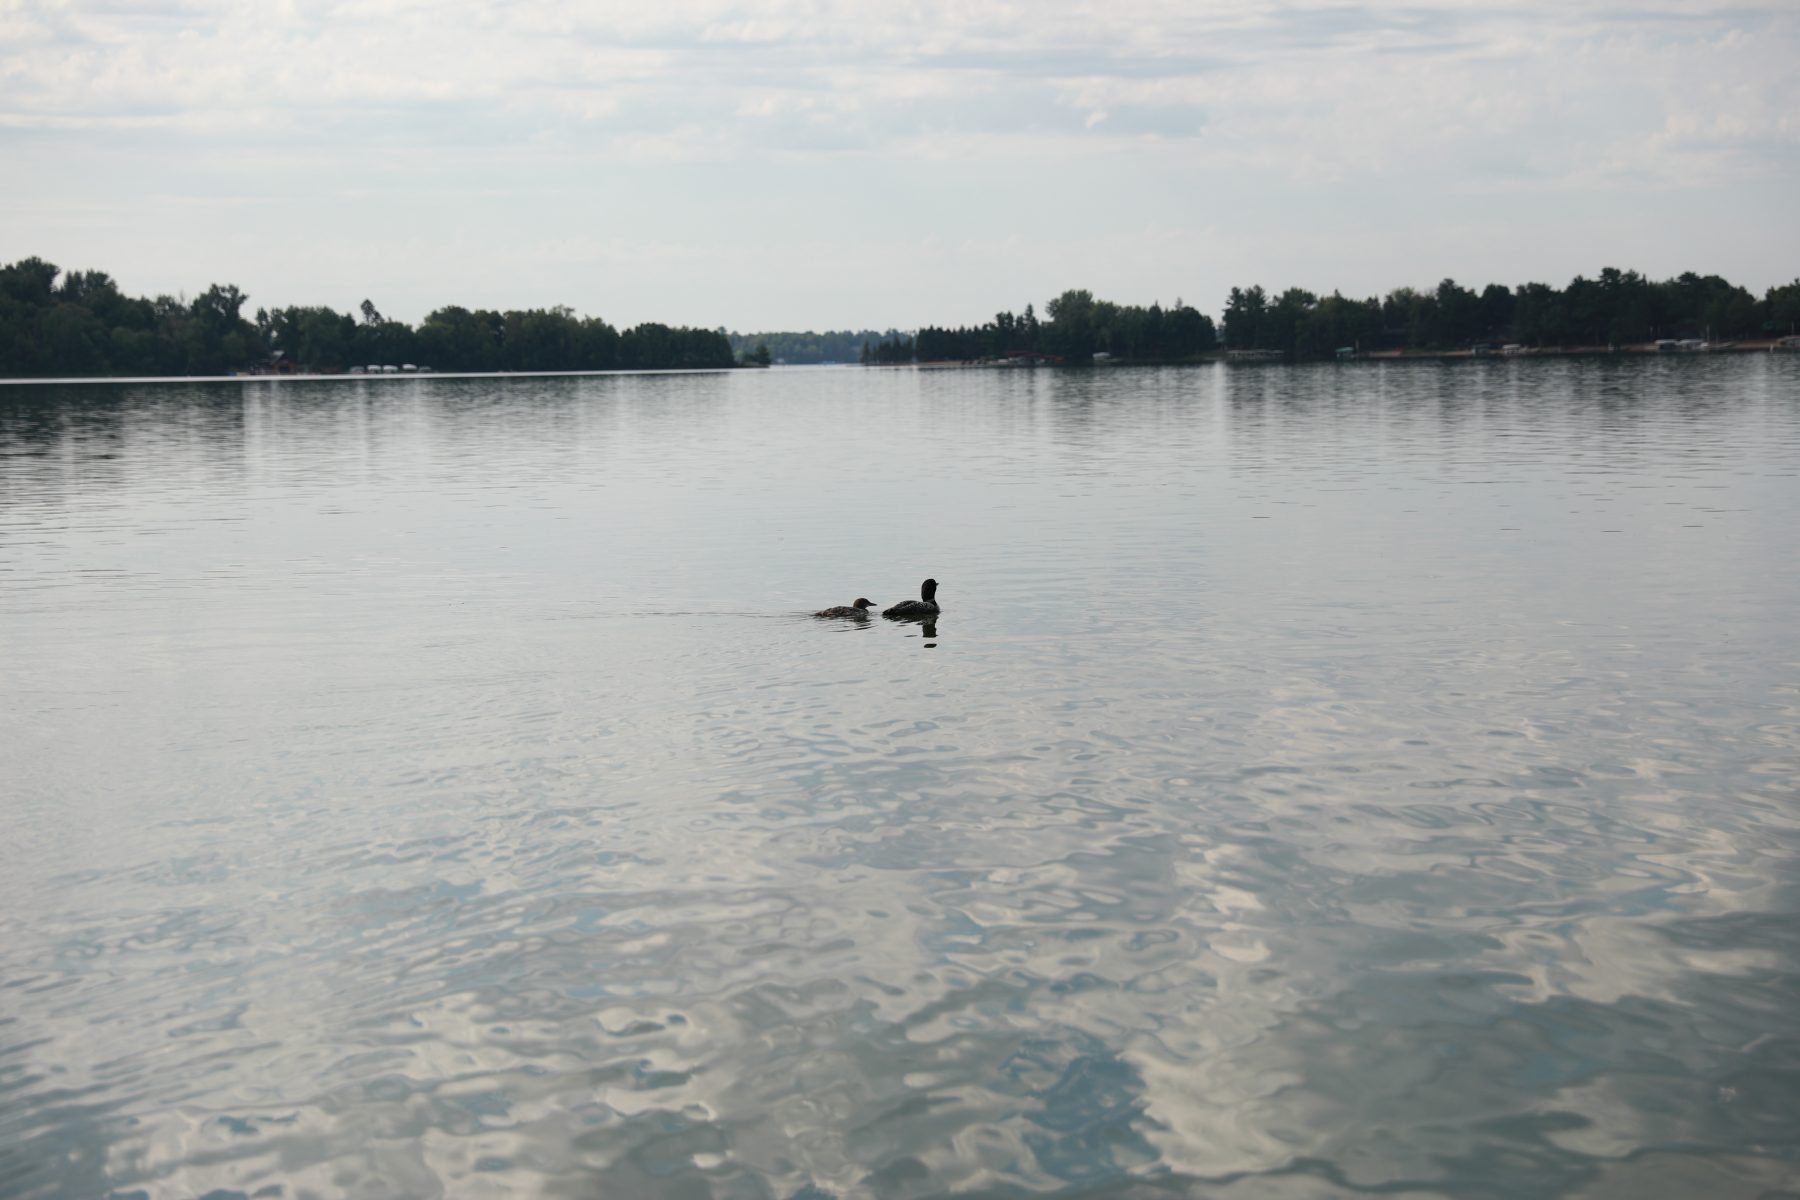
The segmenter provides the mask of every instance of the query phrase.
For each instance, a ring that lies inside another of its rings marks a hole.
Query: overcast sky
[[[238,283],[257,305],[375,302],[387,315],[415,321],[438,304],[501,307],[565,304],[623,325],[650,319],[744,330],[969,323],[1080,286],[1121,302],[1185,299],[1216,315],[1233,283],[1375,295],[1402,284],[1564,282],[1612,264],[1663,277],[1688,269],[1720,273],[1757,291],[1800,275],[1800,10],[1798,0],[1426,0],[1285,5],[1235,0],[865,2],[688,0],[553,4],[517,0],[0,0],[0,262],[37,254],[64,266],[107,269],[129,293],[196,292],[212,281]]]

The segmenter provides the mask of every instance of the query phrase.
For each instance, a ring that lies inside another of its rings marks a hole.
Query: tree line
[[[1047,302],[1041,321],[1029,303],[1019,315],[1003,311],[981,326],[948,328],[928,325],[912,336],[894,334],[864,346],[859,360],[871,366],[916,361],[974,361],[1039,356],[1070,362],[1087,362],[1099,353],[1123,361],[1189,362],[1217,348],[1217,332],[1212,319],[1178,299],[1173,307],[1124,305],[1096,299],[1089,290],[1072,289]]]
[[[1120,305],[1075,288],[1047,302],[1042,320],[1029,303],[1021,313],[1001,312],[980,326],[925,326],[914,333],[833,331],[748,334],[646,323],[623,331],[564,307],[501,311],[451,306],[435,310],[416,326],[385,317],[366,299],[355,313],[304,305],[242,313],[248,299],[236,286],[214,284],[192,299],[126,297],[103,271],[68,271],[35,257],[0,267],[0,377],[223,374],[266,366],[278,358],[298,369],[329,372],[360,365],[414,364],[457,372],[722,368],[744,363],[854,361],[871,364],[1040,358],[1081,364],[1101,355],[1123,362],[1189,362],[1220,349],[1274,351],[1294,359],[1327,358],[1342,350],[1455,350],[1481,344],[1571,348],[1639,344],[1663,338],[1704,338],[1715,342],[1800,333],[1800,281],[1769,289],[1762,299],[1716,275],[1683,274],[1663,282],[1611,267],[1559,289],[1543,282],[1468,289],[1447,278],[1430,291],[1401,287],[1380,298],[1358,299],[1290,287],[1276,295],[1260,286],[1230,288],[1220,323],[1178,299],[1172,307]]]
[[[1363,352],[1386,350],[1442,351],[1511,344],[1543,348],[1606,347],[1694,337],[1717,342],[1800,334],[1800,281],[1769,289],[1761,299],[1716,275],[1685,274],[1659,283],[1633,271],[1606,268],[1593,280],[1578,276],[1565,288],[1530,282],[1513,288],[1491,283],[1477,292],[1446,278],[1430,291],[1401,287],[1382,297],[1359,299],[1290,287],[1276,295],[1260,286],[1231,288],[1218,329],[1210,318],[1178,302],[1174,308],[1123,306],[1097,300],[1086,290],[1068,291],[1048,304],[1041,322],[1029,304],[1019,316],[1003,313],[978,328],[926,327],[865,344],[859,360],[872,365],[953,360],[966,361],[1040,355],[1071,362],[1091,361],[1097,353],[1125,361],[1182,361],[1223,349],[1274,351],[1293,359],[1328,359],[1344,349]]]
[[[355,314],[315,305],[256,310],[253,319],[242,315],[248,297],[233,285],[212,285],[194,299],[129,297],[102,271],[69,271],[35,257],[0,267],[0,377],[139,375],[214,375],[263,368],[278,358],[302,370],[332,372],[355,366],[412,364],[456,372],[719,368],[737,365],[732,346],[723,331],[645,323],[622,331],[595,317],[579,317],[566,307],[500,311],[451,306],[435,310],[416,326],[385,317],[366,299]]]
[[[733,332],[726,334],[733,351],[742,358],[754,355],[758,348],[766,348],[772,360],[791,365],[813,365],[827,363],[854,363],[859,361],[862,346],[873,340],[878,341],[894,332],[858,331],[843,330],[819,332],[805,331],[770,332],[743,334]]]
[[[1352,299],[1337,293],[1323,297],[1295,287],[1273,296],[1260,287],[1231,288],[1223,315],[1223,339],[1227,349],[1275,349],[1296,358],[1326,358],[1342,347],[1364,350],[1450,350],[1485,344],[1567,348],[1641,344],[1667,338],[1724,341],[1787,335],[1800,330],[1800,281],[1770,289],[1760,301],[1747,290],[1716,275],[1683,274],[1667,281],[1653,281],[1637,272],[1606,268],[1593,280],[1578,276],[1562,289],[1538,282],[1510,288],[1492,283],[1478,292],[1446,278],[1429,292],[1399,287],[1384,298]]]

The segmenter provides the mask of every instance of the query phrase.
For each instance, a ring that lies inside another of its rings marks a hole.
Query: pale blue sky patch
[[[567,305],[623,323],[652,319],[744,328],[879,326],[976,320],[1077,285],[1126,302],[1184,297],[1215,313],[1235,283],[1367,294],[1439,280],[1557,283],[1616,264],[1659,275],[1714,270],[1757,290],[1799,275],[1800,11],[1789,0],[1654,8],[1605,0],[1498,5],[1472,0],[1268,5],[1247,0],[1008,4],[673,0],[655,5],[393,0],[341,4],[254,0],[0,0],[0,261],[38,253],[65,266],[109,269],[130,292],[196,291],[213,281],[237,282],[258,304],[375,302],[411,320],[439,305]]]

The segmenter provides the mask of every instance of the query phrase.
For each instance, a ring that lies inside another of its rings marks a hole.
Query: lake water
[[[1739,1198],[1800,1193],[1800,357],[1051,372],[818,369],[700,375],[0,387],[0,1194],[9,1197],[915,1197],[932,1195]],[[936,626],[812,619],[811,608],[913,597],[927,574],[941,582]]]

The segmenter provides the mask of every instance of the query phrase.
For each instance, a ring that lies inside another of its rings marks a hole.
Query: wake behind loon
[[[866,598],[859,598],[849,606],[835,606],[816,611],[813,616],[823,618],[841,618],[866,619],[869,615],[867,611],[874,603]]]
[[[887,618],[902,619],[916,619],[934,617],[940,614],[940,608],[934,599],[938,585],[936,580],[928,578],[921,585],[921,599],[903,601],[883,611],[881,615]]]

